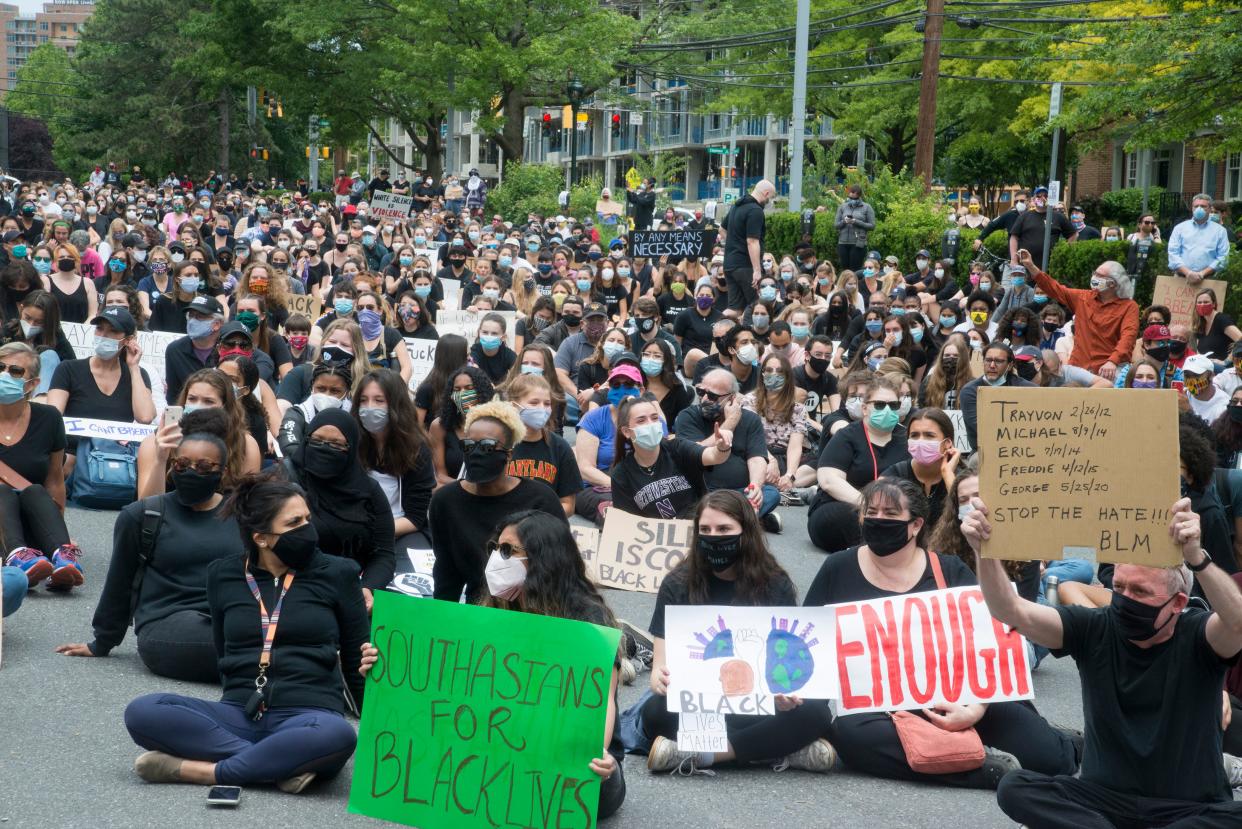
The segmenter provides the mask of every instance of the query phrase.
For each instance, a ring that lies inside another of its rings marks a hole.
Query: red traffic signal
[[[611,132],[614,137],[620,137],[622,129],[621,118],[620,113],[614,113],[611,117]]]

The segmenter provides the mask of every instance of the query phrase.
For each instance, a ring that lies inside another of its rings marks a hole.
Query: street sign
[[[726,205],[731,205],[741,197],[740,188],[722,188],[722,202]]]
[[[729,155],[730,153],[729,148],[725,146],[710,146],[706,149],[708,154],[719,155]]]
[[[643,117],[642,113],[636,112],[631,112],[629,115],[629,121],[632,126],[643,126]]]
[[[1052,84],[1050,101],[1049,118],[1050,122],[1059,116],[1062,104],[1062,83],[1058,82]]]
[[[1061,201],[1061,181],[1050,181],[1048,189],[1048,204],[1050,208]]]

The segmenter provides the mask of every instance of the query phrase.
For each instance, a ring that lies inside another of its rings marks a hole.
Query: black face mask
[[[206,502],[218,491],[222,478],[222,472],[203,474],[193,469],[188,468],[181,472],[174,471],[171,476],[175,489],[175,493],[179,503],[187,507],[195,506]]]
[[[641,319],[636,319],[636,323],[638,330],[642,333],[649,333],[654,329],[655,323],[654,318],[643,318]]]
[[[309,523],[280,535],[272,548],[273,553],[287,566],[295,570],[303,569],[311,560],[317,547],[318,535],[314,525]]]
[[[1023,379],[1029,381],[1033,379],[1037,373],[1036,365],[1031,361],[1018,361],[1016,367],[1017,374]]]
[[[321,347],[320,356],[320,363],[326,364],[348,363],[352,361],[353,355],[336,346],[329,345]]]
[[[941,362],[944,372],[951,375],[956,372],[957,364],[957,358],[942,358]]]
[[[1125,639],[1135,641],[1145,641],[1157,635],[1163,627],[1177,617],[1174,613],[1159,629],[1155,625],[1155,621],[1161,611],[1176,596],[1172,596],[1161,605],[1153,606],[1130,598],[1114,590],[1111,601],[1111,608],[1120,633]]]
[[[303,467],[306,473],[313,477],[323,479],[331,479],[340,475],[344,470],[348,462],[349,456],[346,450],[311,444],[305,447],[303,459]]]
[[[846,311],[845,306],[832,305],[829,309],[830,316],[834,318],[839,318],[845,315]]]
[[[564,315],[562,319],[567,327],[571,328],[575,328],[579,327],[582,321],[582,318],[575,315]]]
[[[335,248],[337,251],[344,252],[349,244],[347,243],[335,243]]]
[[[711,423],[723,422],[724,418],[724,410],[720,403],[711,401],[700,404],[700,409],[703,417],[706,422]]]
[[[699,535],[697,547],[699,553],[708,564],[714,572],[720,572],[729,568],[736,560],[740,553],[740,543],[741,533],[724,535]]]
[[[1231,419],[1235,423],[1242,423],[1242,405],[1229,405],[1227,408]]]
[[[1052,333],[1059,329],[1060,325],[1055,321],[1043,321],[1042,326],[1045,332]]]
[[[1169,346],[1157,346],[1145,349],[1145,353],[1154,360],[1160,363],[1167,361],[1171,350]]]
[[[1175,340],[1170,342],[1169,353],[1174,357],[1179,358],[1185,354],[1187,347],[1187,343],[1182,341],[1177,341]]]
[[[909,521],[897,519],[888,519],[868,517],[863,520],[861,531],[862,540],[873,554],[882,557],[892,555],[905,547],[909,540],[908,533]]]
[[[818,375],[824,374],[828,369],[830,365],[830,360],[826,358],[820,358],[808,357],[807,361],[814,372]]]
[[[485,484],[495,480],[505,471],[509,459],[508,453],[499,451],[485,451],[477,449],[465,455],[464,463],[466,480],[476,484]]]

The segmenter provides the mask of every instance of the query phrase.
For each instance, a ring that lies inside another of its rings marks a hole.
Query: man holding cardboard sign
[[[1172,505],[1167,535],[1180,549],[1184,564],[1168,568],[1126,564],[1116,567],[1111,607],[1096,609],[1041,605],[1019,598],[998,561],[979,553],[992,534],[992,511],[977,497],[961,528],[976,555],[980,584],[991,615],[1059,656],[1072,655],[1080,672],[1085,716],[1085,745],[1080,778],[1013,770],[1002,780],[997,794],[999,806],[1012,818],[1033,827],[1150,826],[1193,825],[1197,827],[1231,827],[1242,825],[1242,802],[1234,803],[1221,760],[1221,699],[1225,673],[1242,651],[1242,591],[1201,547],[1199,518],[1185,497]],[[1187,609],[1192,571],[1215,612]]]

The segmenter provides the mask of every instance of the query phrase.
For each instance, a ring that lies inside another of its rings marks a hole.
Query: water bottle
[[[1059,598],[1057,593],[1059,582],[1059,578],[1054,575],[1050,575],[1045,578],[1045,600],[1049,606],[1055,606],[1059,605]]]

